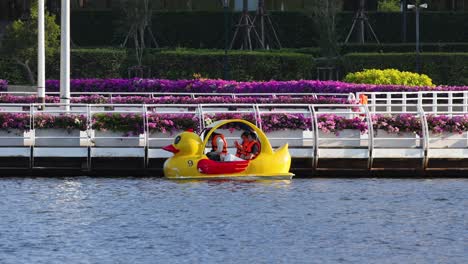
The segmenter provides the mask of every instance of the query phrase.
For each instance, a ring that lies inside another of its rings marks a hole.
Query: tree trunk
[[[29,60],[27,60],[24,62],[16,58],[14,59],[16,63],[24,68],[27,74],[27,76],[28,80],[31,85],[35,85],[36,82],[35,79],[34,75],[29,65]]]

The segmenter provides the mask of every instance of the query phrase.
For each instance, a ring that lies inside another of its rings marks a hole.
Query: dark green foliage
[[[432,78],[434,83],[446,85],[468,85],[468,53],[422,53],[421,58],[422,72]],[[352,53],[344,56],[344,68],[345,72],[356,72],[365,69],[381,69],[394,68],[400,70],[411,71],[415,71],[415,62],[416,58],[414,53],[392,53],[388,54],[368,53]]]
[[[374,44],[367,44],[363,45],[357,44],[350,44],[341,47],[342,54],[350,53],[365,52],[377,52],[381,53],[404,52],[415,52],[415,43],[385,43],[380,45],[372,43]],[[468,52],[468,43],[421,43],[421,52]]]
[[[312,55],[289,52],[246,52],[234,51],[229,54],[232,79],[238,80],[268,80],[311,79],[315,78],[315,67]],[[159,78],[179,79],[184,78],[193,78],[194,74],[199,74],[205,78],[223,78],[223,51],[217,50],[154,50],[148,49],[144,57],[143,64],[151,69],[152,77]],[[135,60],[131,50],[127,51],[123,49],[78,49],[71,52],[71,62],[72,78],[128,78],[128,68],[135,65]],[[25,83],[25,78],[21,71],[21,69],[6,59],[0,59],[0,79],[9,80],[11,84]],[[47,61],[47,75],[49,79],[59,79],[59,55],[57,54]]]
[[[223,48],[224,42],[223,12],[218,12],[201,11],[197,12],[155,12],[153,20],[153,31],[160,45],[164,46],[194,48]],[[127,32],[119,27],[122,22],[122,15],[119,10],[112,11],[75,11],[72,16],[72,40],[79,46],[117,46],[121,44]],[[422,12],[421,17],[421,42],[468,42],[468,13],[458,12]],[[317,46],[318,34],[314,24],[314,19],[312,13],[300,12],[272,12],[271,16],[284,47],[292,48]],[[368,15],[370,21],[382,43],[396,43],[401,41],[401,13],[371,12]],[[338,24],[337,31],[339,39],[343,41],[351,26],[354,14],[350,12],[339,13],[337,20]],[[414,12],[409,12],[408,17],[408,42],[414,42],[415,34],[415,24]],[[239,13],[233,13],[231,19],[232,26],[237,23]]]
[[[121,77],[122,67],[127,58],[126,50],[98,49],[81,49],[72,51],[72,77],[75,78],[86,77],[91,78],[117,78]]]
[[[292,49],[280,52],[248,52],[234,51],[230,53],[231,77],[235,80],[271,80],[316,79],[316,65],[313,55],[303,53],[314,53],[314,49],[301,49],[299,54]],[[223,78],[223,50],[159,50],[151,49],[145,54],[143,64],[151,68],[152,77],[175,79],[193,78],[194,74],[198,74],[205,78]],[[128,68],[135,65],[135,60],[131,50],[115,49],[81,49],[72,51],[72,78],[128,78]],[[468,53],[422,53],[422,72],[432,78],[435,84],[468,85]],[[374,68],[379,69],[394,68],[400,70],[415,71],[415,53],[353,53],[343,56],[343,74]],[[13,62],[5,58],[0,58],[0,79],[6,79],[12,84],[27,83],[26,78],[20,66],[16,66]],[[50,80],[59,78],[59,58],[57,53],[52,59],[47,60],[47,76]]]
[[[118,28],[118,20],[114,13],[107,11],[97,11],[83,10],[81,11],[73,11],[71,18],[71,35],[73,43],[76,47],[82,47],[113,46],[111,45],[117,46],[120,44],[116,38],[118,38],[117,30]]]
[[[315,68],[313,60],[313,56],[309,55],[287,52],[248,52],[232,51],[229,56],[230,61],[231,77],[236,80],[271,80],[309,79],[315,77]],[[199,74],[205,78],[222,78],[223,74],[223,60],[224,52],[217,50],[177,50],[173,51],[154,51],[145,56],[144,64],[150,66],[152,70],[153,76],[160,78],[179,79],[192,78],[194,74]]]
[[[420,16],[420,37],[422,42],[468,42],[468,13],[458,12],[425,12],[423,11]],[[402,41],[402,17],[401,13],[374,12],[368,14],[369,20],[375,31],[380,41],[384,43],[396,43]],[[352,21],[353,13],[342,13],[338,29],[342,38],[348,31]],[[415,42],[415,16],[414,12],[408,12],[407,42]]]

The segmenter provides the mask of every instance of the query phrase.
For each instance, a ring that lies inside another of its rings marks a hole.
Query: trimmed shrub
[[[374,69],[370,69],[359,72],[351,73],[347,74],[344,80],[346,82],[352,83],[367,84],[392,85],[420,86],[433,86],[432,80],[428,76],[424,74],[420,74],[409,72],[404,72],[394,69],[388,69],[382,70]]]
[[[229,66],[231,78],[235,80],[249,81],[252,80],[273,80],[313,79],[316,73],[313,56],[309,55],[289,52],[261,52],[231,51],[229,54]],[[165,51],[150,51],[145,55],[143,64],[151,67],[152,77],[171,79],[189,79],[193,78],[194,74],[198,74],[205,78],[217,79],[223,77],[223,72],[224,52],[220,50],[167,50]]]
[[[448,85],[468,85],[468,53],[421,53],[421,65],[422,73],[431,77],[434,83]],[[413,53],[390,53],[386,54],[374,53],[352,53],[344,56],[344,72],[354,72],[361,71],[365,69],[385,69],[392,68],[404,71],[414,71],[416,63],[416,55]]]

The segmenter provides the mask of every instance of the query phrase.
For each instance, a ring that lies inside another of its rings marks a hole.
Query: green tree
[[[401,7],[400,6],[400,0],[379,0],[378,7],[379,11],[384,12],[399,12]]]
[[[38,7],[37,0],[35,0],[31,5],[31,9],[29,17],[25,20],[17,20],[7,27],[4,38],[0,47],[0,54],[8,58],[10,58],[23,68],[26,72],[28,81],[33,85],[35,83],[37,67],[37,58],[38,36]],[[50,13],[46,11],[45,18],[45,37],[46,59],[50,59],[57,51],[60,44],[60,28],[56,21],[56,17]]]
[[[125,15],[123,19],[124,25],[128,32],[126,37],[122,46],[126,46],[129,39],[133,39],[137,63],[140,68],[142,65],[142,61],[144,52],[147,45],[148,40],[147,33],[149,34],[150,40],[150,47],[152,43],[157,49],[159,46],[151,29],[153,13],[154,0],[121,0],[121,5]]]
[[[341,9],[342,5],[342,0],[313,0],[313,13],[315,20],[315,25],[320,36],[319,41],[319,48],[320,46],[322,56],[331,58],[339,55],[338,40],[336,29],[337,25],[337,16]]]

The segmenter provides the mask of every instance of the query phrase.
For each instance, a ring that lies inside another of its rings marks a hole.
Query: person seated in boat
[[[211,135],[211,150],[207,155],[208,158],[215,161],[222,161],[224,160],[226,155],[228,155],[228,149],[227,142],[224,135],[220,133],[214,132]],[[205,137],[207,136],[210,131],[211,130],[209,130],[205,132]]]
[[[237,150],[236,156],[239,158],[246,160],[251,160],[256,158],[260,152],[260,143],[258,142],[256,133],[253,131],[244,131],[241,136],[242,142],[242,144],[239,144],[239,142],[235,141],[235,143]]]

